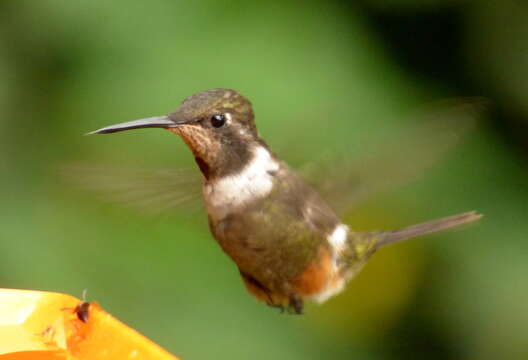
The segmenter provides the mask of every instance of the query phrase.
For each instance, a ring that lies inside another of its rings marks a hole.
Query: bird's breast
[[[209,216],[215,220],[220,220],[229,214],[252,202],[262,198],[271,193],[274,185],[274,174],[280,167],[279,163],[274,159],[266,148],[259,146],[254,149],[253,156],[247,165],[239,172],[206,182],[203,187],[203,192],[204,200]]]

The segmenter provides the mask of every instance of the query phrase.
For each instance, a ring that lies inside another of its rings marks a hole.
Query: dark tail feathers
[[[403,229],[388,232],[384,233],[377,245],[377,248],[390,244],[411,238],[450,228],[477,220],[483,216],[474,211],[470,211],[452,216],[415,225],[407,227]]]

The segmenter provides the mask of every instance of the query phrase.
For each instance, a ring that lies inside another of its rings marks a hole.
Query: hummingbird
[[[343,291],[346,285],[363,267],[371,256],[380,248],[393,243],[472,222],[482,217],[474,211],[467,212],[392,231],[359,232],[342,222],[334,210],[304,178],[279,158],[259,135],[255,122],[252,103],[236,90],[220,88],[200,92],[184,99],[180,106],[168,115],[145,118],[104,127],[87,134],[105,134],[141,128],[161,128],[180,136],[190,149],[202,176],[202,193],[211,233],[222,249],[236,264],[246,288],[256,298],[268,305],[301,315],[305,301],[322,303]]]

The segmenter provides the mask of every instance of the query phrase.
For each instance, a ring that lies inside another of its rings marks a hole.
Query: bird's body
[[[258,134],[254,123],[251,103],[236,91],[227,89],[213,89],[196,94],[186,99],[180,108],[167,116],[134,121],[97,130],[95,133],[107,133],[142,127],[162,127],[180,135],[190,148],[203,175],[203,195],[212,234],[222,248],[237,265],[247,289],[256,297],[271,306],[287,307],[301,314],[304,300],[322,302],[343,290],[346,282],[358,272],[372,254],[382,245],[447,228],[475,220],[480,216],[470,212],[393,232],[355,232],[342,222],[332,209],[304,179],[275,156]]]
[[[248,289],[254,294],[271,305],[281,306],[289,304],[295,305],[301,298],[322,296],[340,283],[334,280],[334,271],[339,267],[337,243],[346,239],[348,230],[346,226],[342,225],[336,215],[302,179],[286,165],[272,156],[268,149],[260,144],[255,147],[254,156],[249,164],[238,175],[206,182],[204,186],[204,198],[212,232],[222,248],[237,264]],[[314,264],[318,264],[316,270],[319,274],[314,277]],[[328,239],[341,238],[334,244]]]

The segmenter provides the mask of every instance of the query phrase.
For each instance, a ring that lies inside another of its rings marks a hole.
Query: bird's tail
[[[452,216],[415,225],[407,227],[403,229],[385,232],[376,245],[377,248],[411,238],[450,228],[477,220],[483,216],[474,211],[470,211]]]

